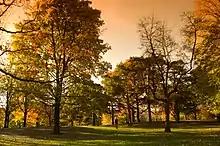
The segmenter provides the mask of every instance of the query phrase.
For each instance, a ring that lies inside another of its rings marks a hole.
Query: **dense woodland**
[[[0,123],[3,128],[20,127],[32,127],[39,126],[52,127],[54,133],[60,133],[60,126],[91,125],[114,124],[115,117],[119,118],[119,123],[125,123],[130,126],[134,123],[160,121],[165,121],[165,132],[171,132],[170,121],[195,120],[220,120],[220,84],[219,80],[220,76],[219,62],[220,50],[220,0],[201,0],[197,2],[195,11],[182,13],[183,26],[180,31],[181,37],[181,42],[177,42],[172,34],[172,28],[168,28],[165,22],[155,17],[143,17],[138,23],[137,29],[140,39],[140,48],[143,52],[141,56],[132,56],[119,64],[111,71],[111,64],[102,59],[104,54],[111,49],[110,44],[105,43],[100,37],[104,23],[100,16],[101,11],[91,7],[91,1],[81,0],[41,0],[31,3],[26,1],[6,0],[0,3],[0,17],[1,23],[11,8],[16,7],[24,7],[26,14],[26,18],[15,25],[16,31],[8,30],[1,26],[0,31],[11,34],[11,42],[6,44],[2,41],[0,53],[1,57],[0,75],[1,105]],[[98,84],[91,79],[95,77],[102,77],[102,83]]]

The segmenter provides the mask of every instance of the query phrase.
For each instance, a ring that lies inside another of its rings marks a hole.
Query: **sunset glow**
[[[179,35],[179,30],[181,26],[181,19],[180,15],[186,11],[192,11],[194,7],[195,1],[193,0],[134,0],[92,0],[94,7],[100,9],[102,12],[102,17],[105,21],[104,29],[106,28],[102,35],[105,41],[111,45],[112,49],[105,55],[105,59],[111,62],[114,68],[117,63],[118,63],[129,58],[129,56],[133,56],[140,55],[141,51],[138,49],[140,46],[139,37],[137,31],[137,24],[140,18],[144,17],[148,17],[154,15],[158,18],[164,20],[168,24],[169,28],[173,31],[173,35],[178,39]]]

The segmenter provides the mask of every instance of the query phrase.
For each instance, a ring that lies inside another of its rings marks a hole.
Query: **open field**
[[[52,135],[50,129],[37,129],[33,128],[17,129],[4,129],[0,131],[0,145],[19,145],[26,146],[39,145],[43,146],[56,145],[88,145],[93,146],[114,145],[118,146],[123,145],[137,145],[164,146],[179,146],[177,145],[186,146],[220,146],[220,124],[192,124],[181,123],[177,125],[171,125],[176,128],[172,128],[172,133],[164,133],[161,124],[155,123],[150,125],[148,124],[136,125],[131,128],[129,128],[123,125],[117,130],[113,127],[82,127],[66,128],[62,128],[62,135]]]

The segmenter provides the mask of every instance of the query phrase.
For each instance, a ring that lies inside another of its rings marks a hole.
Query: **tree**
[[[115,69],[114,72],[109,72],[105,77],[103,82],[104,84],[104,86],[107,91],[109,96],[113,96],[112,97],[110,100],[110,105],[112,116],[112,124],[114,124],[114,115],[115,109],[120,107],[120,103],[122,103],[127,109],[126,108],[127,112],[126,111],[127,118],[126,120],[129,126],[132,124],[132,110],[134,101],[133,101],[132,97],[134,96],[132,75],[133,75],[128,68],[128,67],[130,63],[128,59],[126,62],[118,64]],[[133,114],[133,118],[134,120],[134,116]]]
[[[39,92],[39,87],[38,85],[38,89],[36,85],[38,84],[34,83],[20,82],[16,85],[17,98],[15,102],[17,103],[18,107],[23,114],[23,127],[26,127],[27,125],[27,121],[28,115],[36,106],[39,102],[37,104],[37,98],[36,98],[39,94],[36,93]],[[35,110],[34,112],[36,112]]]
[[[208,112],[212,113],[213,114],[217,115],[219,114],[218,97],[219,90],[218,85],[217,87],[215,83],[214,85],[212,78],[210,78],[210,74],[209,74],[206,72],[204,70],[201,66],[197,66],[192,72],[192,79],[193,81],[191,87],[193,93],[197,100],[197,103],[199,103],[202,105],[207,107]]]
[[[138,90],[139,96],[143,96],[144,97],[143,101],[144,99],[143,103],[147,104],[148,116],[149,122],[152,122],[151,110],[151,106],[153,102],[153,98],[151,97],[157,98],[157,85],[158,80],[156,79],[158,75],[156,70],[153,69],[155,65],[152,58],[150,57],[145,57],[141,56],[143,57],[134,57],[130,59],[133,63],[133,67],[130,69],[134,72],[135,72],[137,79],[136,79],[138,83]],[[137,114],[139,114],[139,110],[137,110]],[[138,99],[138,96],[137,97]],[[138,119],[138,116],[137,117]]]
[[[123,63],[118,64],[115,70],[115,72],[120,78],[120,83],[122,87],[123,85],[123,93],[122,91],[121,96],[125,99],[127,108],[128,119],[127,122],[130,127],[134,121],[134,111],[133,107],[135,95],[135,87],[136,83],[135,78],[135,73],[134,71],[129,69],[129,68],[132,63],[130,60],[127,60]]]
[[[121,83],[121,79],[120,78],[115,71],[111,71],[113,72],[108,72],[107,74],[102,77],[103,78],[102,83],[107,95],[109,96],[109,112],[111,115],[111,121],[113,126],[115,124],[115,120],[116,110],[120,110],[118,111],[120,112],[124,106],[123,105],[121,95],[124,91],[124,89]]]
[[[199,35],[198,37],[200,38],[198,42],[200,44],[199,45],[196,50],[196,61],[199,66],[200,64],[203,70],[204,68],[204,70],[215,78],[215,76],[218,78],[216,75],[218,74],[218,69],[217,71],[218,66],[219,42],[220,38],[219,33],[220,35],[220,28],[219,24],[220,20],[219,21],[220,11],[220,2],[217,0],[199,0],[197,4],[197,8],[192,15],[192,21],[200,21],[198,25],[197,23],[197,28]]]
[[[197,3],[197,9],[193,12],[191,20],[199,22],[196,26],[198,31],[199,36],[198,46],[195,51],[196,59],[196,65],[197,63],[198,67],[196,70],[197,73],[201,73],[201,74],[197,74],[199,79],[198,82],[201,82],[201,84],[196,84],[196,85],[201,88],[197,88],[200,92],[202,88],[203,89],[206,89],[201,92],[206,97],[210,97],[204,100],[209,102],[207,103],[216,103],[216,106],[212,105],[212,107],[218,107],[219,99],[218,93],[219,87],[219,55],[220,43],[219,45],[220,39],[220,18],[220,1],[216,0],[199,0]],[[218,108],[216,108],[214,113],[216,114],[220,113]],[[202,74],[204,79],[200,78]],[[215,95],[211,94],[211,97],[209,93],[214,93]],[[206,91],[210,90],[210,92]],[[192,38],[192,33],[191,36]]]
[[[71,86],[67,96],[66,95],[67,98],[62,105],[66,107],[65,108],[64,113],[69,113],[65,116],[70,118],[68,119],[71,123],[73,126],[73,122],[77,120],[77,117],[82,116],[78,114],[81,113],[79,112],[84,113],[84,120],[81,122],[84,122],[88,124],[92,122],[93,126],[102,124],[100,122],[101,115],[105,112],[106,112],[107,106],[108,101],[109,101],[108,97],[104,91],[104,88],[99,84],[94,83],[89,77],[88,79],[84,79],[84,81],[80,83],[75,84]]]
[[[100,18],[100,11],[95,9],[90,6],[91,2],[87,1],[73,0],[74,1],[64,0],[54,0],[50,1],[42,1],[35,5],[39,5],[39,9],[36,11],[35,7],[26,13],[30,17],[34,17],[37,12],[38,14],[34,21],[25,26],[25,30],[38,28],[38,31],[25,34],[17,34],[13,36],[15,40],[13,43],[14,47],[14,50],[23,50],[12,54],[17,65],[19,63],[34,72],[37,77],[45,79],[46,78],[53,79],[55,83],[48,83],[51,91],[54,104],[54,127],[53,132],[56,134],[60,133],[59,125],[60,115],[60,108],[62,99],[66,89],[64,86],[71,78],[80,78],[80,75],[84,73],[97,75],[97,74],[101,73],[107,64],[101,61],[101,54],[103,54],[109,49],[108,45],[103,43],[103,41],[99,38],[100,28],[103,24],[103,22]],[[19,28],[29,20],[25,20],[17,24],[17,28]],[[24,58],[21,56],[27,56]]]
[[[14,89],[15,85],[15,81],[9,77],[8,77],[4,75],[2,75],[1,78],[1,84],[0,88],[1,92],[5,97],[3,103],[4,106],[5,104],[5,113],[4,128],[9,128],[9,126],[11,114],[17,107],[15,103],[15,101],[14,97],[16,93],[16,91]]]
[[[170,104],[172,100],[170,96],[178,91],[178,87],[181,82],[182,77],[188,73],[193,68],[192,64],[194,57],[195,43],[197,39],[196,35],[198,30],[192,29],[195,36],[190,38],[192,39],[185,40],[186,44],[183,48],[192,50],[192,56],[189,62],[190,62],[188,66],[186,66],[187,62],[183,62],[182,58],[177,58],[178,46],[177,44],[171,36],[170,31],[163,22],[157,20],[153,17],[148,18],[144,18],[140,21],[139,26],[139,30],[141,45],[142,50],[143,48],[144,55],[148,57],[152,57],[154,63],[153,70],[157,70],[158,73],[157,80],[159,80],[159,84],[157,86],[158,92],[162,93],[162,97],[156,98],[164,103],[165,113],[165,132],[171,132],[170,125]],[[186,38],[186,34],[182,34],[185,36]],[[192,47],[188,46],[192,45]]]

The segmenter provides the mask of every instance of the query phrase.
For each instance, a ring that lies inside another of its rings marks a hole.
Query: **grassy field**
[[[161,146],[216,146],[220,145],[220,126],[217,124],[196,124],[190,123],[178,124],[172,125],[172,133],[164,133],[161,124],[156,123],[148,125],[150,124],[135,125],[131,128],[121,125],[118,130],[111,126],[107,127],[82,127],[66,128],[62,128],[62,135],[52,135],[50,129],[20,128],[22,129],[4,129],[0,131],[0,145],[14,145],[31,146],[38,145],[42,146],[57,145],[72,145],[83,146],[81,145],[98,146],[113,145],[117,146],[126,145]]]

